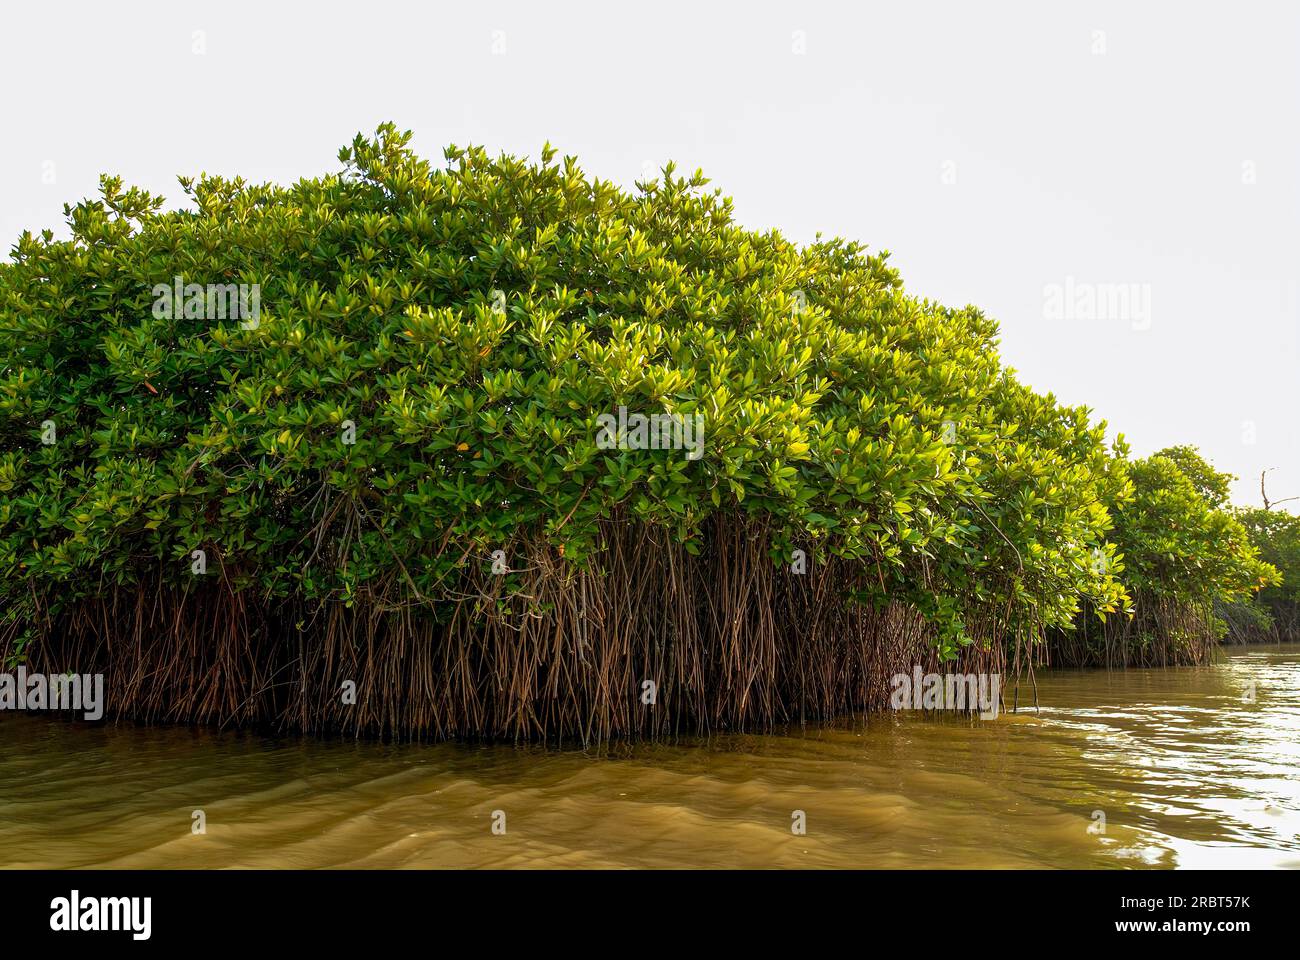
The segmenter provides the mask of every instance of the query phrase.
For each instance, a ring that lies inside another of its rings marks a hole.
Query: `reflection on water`
[[[605,756],[535,748],[321,742],[194,730],[97,725],[29,715],[0,714],[0,867],[611,867],[1179,867],[1300,865],[1300,647],[1253,648],[1212,667],[1120,672],[1064,672],[1039,678],[1040,709],[981,722],[898,714],[768,736],[738,736],[625,748]],[[791,815],[804,810],[808,834],[792,835]],[[191,834],[192,812],[206,813],[207,834]],[[505,811],[507,834],[490,831],[495,810]],[[1098,809],[1105,817],[1105,834],[1088,832]]]

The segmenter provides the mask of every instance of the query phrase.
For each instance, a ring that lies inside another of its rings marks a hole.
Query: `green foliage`
[[[1232,513],[1218,508],[1226,495],[1227,475],[1216,473],[1191,447],[1172,448],[1177,457],[1159,453],[1133,464],[1129,470],[1134,492],[1133,500],[1118,511],[1114,538],[1125,559],[1125,582],[1133,590],[1154,596],[1193,600],[1235,601],[1281,581],[1279,571],[1262,559],[1245,526]]]
[[[1236,516],[1246,530],[1251,541],[1258,548],[1261,559],[1277,569],[1281,576],[1281,583],[1273,582],[1260,592],[1260,600],[1269,603],[1300,603],[1300,517],[1278,510],[1253,508],[1238,510]]]
[[[1217,471],[1202,457],[1195,446],[1177,445],[1159,451],[1154,455],[1170,459],[1188,479],[1199,494],[1211,508],[1220,509],[1228,504],[1230,484],[1237,478],[1233,475]]]
[[[1237,511],[1236,516],[1245,528],[1252,543],[1258,548],[1260,558],[1280,572],[1281,581],[1267,584],[1252,603],[1254,609],[1249,612],[1237,610],[1234,635],[1247,640],[1296,639],[1300,634],[1300,517],[1275,509],[1248,508]]]
[[[697,551],[709,517],[724,513],[763,521],[777,562],[796,546],[866,564],[886,597],[905,600],[932,620],[945,657],[971,641],[973,623],[995,617],[1002,626],[1068,626],[1085,604],[1103,614],[1127,608],[1129,588],[1234,596],[1273,580],[1237,523],[1197,493],[1218,494],[1218,474],[1188,471],[1182,448],[1132,465],[1087,413],[1026,389],[999,361],[996,324],[974,308],[952,309],[907,295],[885,257],[838,238],[803,246],[735,224],[730,199],[670,167],[632,194],[582,172],[547,146],[539,164],[452,146],[439,168],[409,152],[409,136],[388,125],[340,150],[341,172],[280,187],[207,176],[180,181],[193,209],[165,212],[161,200],[105,176],[99,197],[67,209],[71,240],[23,234],[0,276],[0,595],[11,623],[68,609],[80,599],[157,577],[186,588],[194,549],[206,551],[210,573],[264,598],[420,604],[433,611],[463,588],[467,567],[488,568],[493,552],[542,541],[569,565],[598,564],[605,522],[656,525]],[[705,417],[705,452],[599,449],[597,417],[618,409]],[[164,292],[178,275],[187,283],[259,285],[259,320],[213,318]]]

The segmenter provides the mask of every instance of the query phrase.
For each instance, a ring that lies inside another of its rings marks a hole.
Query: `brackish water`
[[[1039,678],[1040,708],[981,722],[902,713],[762,736],[731,736],[617,749],[601,755],[536,747],[380,744],[282,739],[206,730],[95,724],[0,712],[0,867],[1300,867],[1300,646],[1248,648],[1204,669],[1057,672]],[[806,814],[807,834],[793,835],[790,817],[798,809]],[[206,835],[191,832],[193,810],[206,815]],[[492,834],[493,810],[505,812],[505,835]],[[1088,831],[1097,809],[1105,814],[1105,833]]]

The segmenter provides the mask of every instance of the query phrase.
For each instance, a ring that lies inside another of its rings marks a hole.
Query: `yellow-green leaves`
[[[409,136],[388,125],[340,150],[344,172],[282,187],[206,176],[185,183],[198,209],[163,213],[158,200],[106,179],[102,195],[71,210],[72,240],[24,236],[0,275],[0,583],[7,595],[98,589],[98,579],[74,574],[93,561],[128,583],[201,542],[265,591],[349,601],[371,581],[421,587],[418,603],[453,601],[464,559],[527,537],[550,541],[565,565],[589,562],[610,523],[642,522],[681,539],[693,553],[709,549],[709,520],[721,514],[759,519],[777,543],[812,542],[825,554],[865,564],[882,591],[930,610],[949,653],[961,646],[965,621],[1008,616],[1051,626],[1070,622],[1084,597],[1102,611],[1125,606],[1124,583],[1177,579],[1237,587],[1267,574],[1240,550],[1226,566],[1215,559],[1241,532],[1195,510],[1186,490],[1139,472],[1141,505],[1126,515],[1134,484],[1086,413],[1024,388],[999,362],[996,323],[972,308],[952,309],[908,295],[884,256],[839,239],[802,246],[734,223],[730,200],[670,168],[632,194],[544,151],[541,164],[451,146],[438,167],[409,151]],[[259,283],[261,322],[150,314],[151,290],[180,276],[197,284]],[[636,442],[599,443],[602,421],[618,414],[665,418]],[[172,563],[168,573],[184,584],[188,568]],[[1194,513],[1199,535],[1178,529]],[[701,417],[699,437],[681,430]],[[1111,539],[1131,558],[1123,568]]]

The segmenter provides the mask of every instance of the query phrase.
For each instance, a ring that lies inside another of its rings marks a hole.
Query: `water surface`
[[[1040,709],[980,722],[901,713],[821,727],[616,749],[602,755],[537,747],[382,744],[271,738],[247,734],[64,721],[50,716],[0,713],[0,867],[174,867],[1300,867],[1300,646],[1232,652],[1214,667],[1116,672],[1066,671],[1039,677]],[[807,835],[791,833],[792,812],[804,811]],[[193,811],[205,813],[207,834],[191,833]],[[493,811],[505,812],[505,835],[492,834]]]

